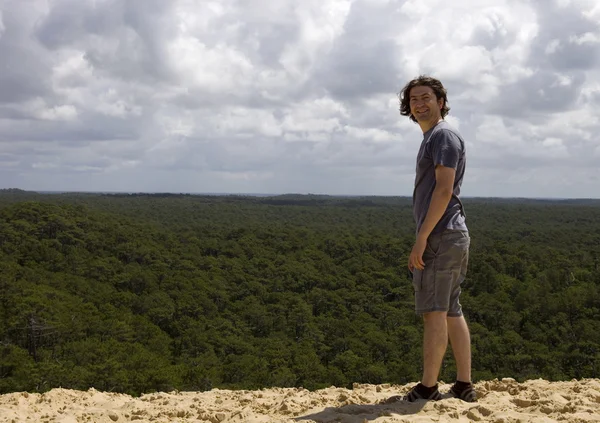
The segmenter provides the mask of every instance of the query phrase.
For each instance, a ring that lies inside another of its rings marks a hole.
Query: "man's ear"
[[[445,99],[442,98],[438,99],[438,104],[441,111],[442,109],[444,104],[444,100]]]

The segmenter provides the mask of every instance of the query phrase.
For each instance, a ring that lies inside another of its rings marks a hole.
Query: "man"
[[[416,240],[408,261],[408,266],[413,275],[416,312],[423,316],[424,326],[423,354],[424,358],[423,378],[403,399],[413,402],[419,399],[434,400],[442,399],[437,382],[442,361],[446,351],[449,338],[457,366],[457,379],[450,391],[451,395],[469,402],[477,400],[471,381],[471,360],[470,333],[459,302],[460,286],[466,275],[470,242],[463,206],[459,196],[465,170],[466,158],[465,143],[458,131],[444,120],[450,109],[447,104],[447,91],[439,80],[425,76],[421,76],[407,83],[401,93],[400,113],[419,124],[424,136],[417,157],[415,185],[413,195],[413,209],[416,226]]]

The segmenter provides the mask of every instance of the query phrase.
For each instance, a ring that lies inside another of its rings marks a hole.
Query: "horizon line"
[[[12,187],[14,188],[0,188],[0,191],[19,191],[42,194],[67,194],[71,193],[82,194],[143,194],[154,195],[161,194],[184,195],[232,196],[270,197],[295,195],[300,196],[344,197],[374,197],[397,198],[411,198],[413,195],[371,194],[334,194],[314,193],[308,192],[304,193],[296,192],[274,193],[255,193],[233,192],[203,192],[181,191],[118,191],[100,190],[96,191],[90,190],[28,190]],[[537,200],[586,200],[599,201],[600,198],[588,197],[538,197],[516,196],[501,196],[465,195],[460,197],[464,199],[514,199]]]

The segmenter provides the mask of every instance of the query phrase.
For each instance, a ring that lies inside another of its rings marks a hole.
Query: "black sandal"
[[[420,400],[428,400],[437,401],[442,399],[442,396],[436,386],[435,390],[428,396],[423,396],[417,389],[419,385],[414,386],[403,398],[404,401],[413,402]]]
[[[458,398],[466,402],[475,402],[477,398],[477,395],[474,389],[472,383],[466,388],[461,391],[459,391],[455,383],[450,389],[450,393],[453,397]]]

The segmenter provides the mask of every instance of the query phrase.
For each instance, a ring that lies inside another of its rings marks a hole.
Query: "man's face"
[[[410,109],[412,114],[418,122],[438,120],[441,118],[441,109],[443,105],[443,99],[437,100],[434,91],[429,86],[416,86],[411,89],[409,94],[410,104]]]

